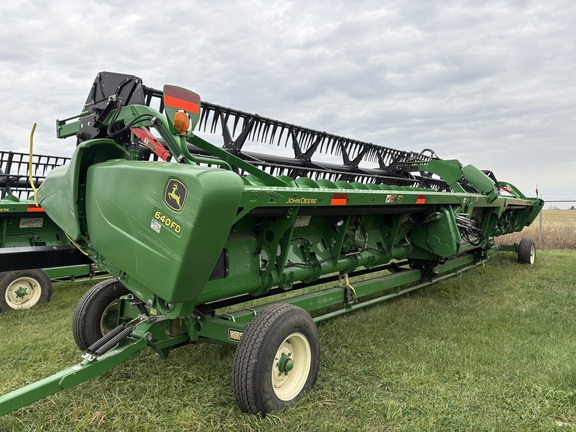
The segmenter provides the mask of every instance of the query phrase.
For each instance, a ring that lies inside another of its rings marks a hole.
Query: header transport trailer
[[[76,278],[82,276],[94,276],[97,271],[92,261],[71,244],[64,231],[57,226],[34,201],[34,190],[41,185],[49,171],[68,162],[71,158],[58,156],[40,155],[8,151],[0,151],[0,311],[29,309],[35,305],[49,300],[52,293],[52,280]]]
[[[69,165],[52,170],[39,190],[38,201],[48,215],[86,255],[115,278],[96,284],[81,300],[73,317],[73,337],[83,353],[81,362],[54,375],[0,397],[0,414],[4,414],[63,389],[73,387],[136,356],[147,345],[165,358],[173,348],[190,343],[206,342],[237,345],[232,373],[233,391],[241,411],[264,414],[289,404],[311,388],[317,378],[320,350],[316,322],[418,289],[486,261],[493,252],[503,249],[517,251],[520,262],[534,263],[536,246],[530,238],[506,248],[494,244],[494,237],[521,230],[535,219],[543,205],[542,199],[526,197],[510,183],[497,180],[493,174],[453,160],[441,160],[430,150],[420,153],[397,150],[321,132],[201,101],[197,93],[167,84],[162,91],[147,87],[135,76],[104,72],[98,74],[80,115],[57,122],[58,138],[76,137],[78,145]],[[292,150],[293,157],[250,152],[246,148],[277,144]],[[341,164],[317,162],[320,154],[332,155],[331,160],[341,159]],[[217,145],[206,140],[220,134],[224,142]],[[250,302],[268,296],[267,304]],[[363,274],[361,282],[351,278]]]

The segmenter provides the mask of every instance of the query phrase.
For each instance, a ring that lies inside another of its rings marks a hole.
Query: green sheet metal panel
[[[237,211],[243,187],[240,177],[229,171],[209,169],[179,164],[116,160],[91,166],[88,171],[86,194],[87,223],[91,246],[104,260],[112,262],[140,284],[153,289],[158,296],[168,302],[187,302],[197,298],[210,276],[230,231],[230,227]],[[130,288],[130,278],[126,282]]]

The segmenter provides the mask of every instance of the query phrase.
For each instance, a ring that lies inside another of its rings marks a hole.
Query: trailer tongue
[[[78,305],[73,324],[74,340],[84,352],[82,363],[0,398],[0,414],[5,414],[41,398],[94,377],[137,355],[147,345],[164,357],[175,347],[198,342],[238,344],[233,370],[233,390],[240,409],[252,413],[267,413],[296,400],[314,385],[319,367],[319,341],[315,322],[364,307],[425,286],[486,261],[498,249],[517,250],[521,262],[534,263],[535,247],[531,239],[507,248],[494,246],[494,237],[523,229],[535,219],[544,204],[539,198],[527,198],[512,184],[496,180],[493,174],[453,160],[441,160],[430,150],[414,154],[313,130],[200,101],[199,95],[177,86],[165,86],[162,92],[145,86],[138,77],[104,72],[97,76],[80,116],[57,122],[59,138],[76,136],[79,143],[70,163],[51,172],[39,191],[39,202],[53,221],[99,266],[115,277],[92,288]],[[292,148],[293,157],[262,154],[264,144]],[[236,307],[243,302],[284,294],[265,305]],[[205,138],[221,134],[224,143],[216,146]],[[331,155],[331,162],[319,162],[321,154]],[[360,273],[365,277],[360,283],[352,278]]]

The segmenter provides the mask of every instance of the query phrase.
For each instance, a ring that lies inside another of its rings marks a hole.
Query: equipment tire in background
[[[524,238],[519,242],[518,253],[518,262],[524,264],[529,264],[531,265],[535,263],[536,257],[536,245],[534,241],[530,238]]]
[[[116,279],[108,279],[93,286],[81,299],[75,311],[73,319],[73,336],[76,343],[79,348],[84,351],[91,345],[98,340],[105,334],[120,324],[118,315],[119,309],[119,297],[129,294],[128,289]]]
[[[26,310],[38,304],[48,302],[52,294],[52,283],[50,278],[42,269],[32,269],[30,270],[24,270],[12,271],[0,273],[0,312],[10,310]]]
[[[279,304],[270,306],[260,313],[249,323],[241,339],[234,358],[232,382],[236,400],[241,410],[248,413],[264,415],[269,412],[277,410],[298,399],[314,385],[318,374],[320,345],[316,326],[310,315],[302,309],[288,304]]]

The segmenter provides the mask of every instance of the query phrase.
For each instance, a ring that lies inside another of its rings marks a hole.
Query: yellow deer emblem
[[[171,198],[177,203],[177,207],[180,208],[181,208],[180,197],[176,192],[178,189],[178,185],[179,184],[176,183],[172,184],[172,191],[167,195]]]
[[[187,188],[181,181],[174,179],[170,179],[166,187],[165,192],[164,201],[168,207],[175,211],[180,212],[184,206],[186,200],[187,194]]]

